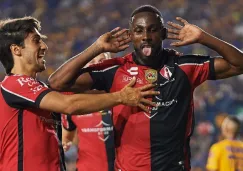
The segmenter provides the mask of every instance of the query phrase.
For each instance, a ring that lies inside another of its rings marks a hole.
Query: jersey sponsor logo
[[[153,83],[153,82],[157,81],[157,71],[153,69],[148,69],[150,70],[146,70],[145,73],[145,78],[149,83]]]
[[[128,72],[128,73],[133,76],[138,75],[138,67],[132,67],[126,71]]]
[[[42,122],[46,122],[44,123],[55,125],[53,126],[61,125],[61,122],[59,121],[57,121],[53,119],[46,118],[42,116],[39,116],[39,117]]]
[[[21,87],[25,85],[26,84],[30,87],[34,87],[29,89],[34,92],[35,95],[38,91],[42,90],[43,87],[45,87],[38,82],[38,81],[33,78],[29,77],[27,78],[19,77],[21,78],[17,79],[17,81],[21,86]]]
[[[149,109],[151,112],[149,114],[144,112],[145,116],[146,116],[150,119],[156,115],[158,114],[158,108],[163,107],[168,107],[178,102],[177,101],[176,99],[175,99],[173,99],[169,101],[163,101],[157,102],[155,103],[159,106],[157,107],[151,107],[153,108],[149,107]]]
[[[226,150],[232,153],[243,153],[243,148],[241,147],[240,147],[226,146]]]
[[[98,123],[94,128],[82,128],[81,131],[85,133],[97,133],[98,137],[100,140],[105,142],[106,141],[107,141],[110,136],[110,135],[113,130],[113,126],[110,124],[103,122],[105,121],[100,121],[99,125]],[[103,126],[103,127],[100,126],[104,125]]]
[[[122,80],[122,82],[130,82],[131,81],[133,77],[127,76],[128,75],[123,75]],[[140,84],[144,84],[144,83],[143,79],[139,78],[136,78],[136,83]]]
[[[160,71],[161,76],[168,80],[170,80],[171,76],[172,78],[172,73],[174,69],[174,67],[172,67],[164,66]]]
[[[21,78],[17,79],[17,82],[22,86],[26,84],[28,84],[28,86],[32,86],[36,84],[39,84],[39,82],[35,80],[35,79],[30,77],[26,78],[20,77]]]
[[[156,102],[156,104],[160,107],[166,107],[170,106],[175,103],[177,103],[177,100],[175,99],[173,99],[169,101]]]
[[[42,90],[43,86],[41,85],[39,85],[35,87],[30,89],[30,90],[34,92],[35,95],[38,91]]]

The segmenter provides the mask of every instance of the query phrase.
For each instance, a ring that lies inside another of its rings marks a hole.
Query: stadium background
[[[129,1],[123,0],[20,0],[0,0],[0,19],[6,18],[21,17],[27,15],[31,15],[37,17],[42,23],[42,32],[48,36],[47,43],[49,50],[46,58],[47,62],[47,70],[39,76],[41,80],[46,81],[49,75],[66,60],[87,47],[97,39],[102,34],[118,26],[124,27],[128,27],[129,16],[134,9],[139,6],[148,3],[157,7],[163,14],[165,21],[174,20],[176,16],[180,16],[186,19],[191,23],[195,24],[212,34],[229,42],[243,50],[243,0],[151,0],[147,1],[143,0],[133,0]],[[196,89],[194,96],[196,122],[194,134],[191,140],[192,156],[192,171],[200,171],[205,170],[204,168],[209,146],[220,139],[219,126],[222,119],[227,115],[236,115],[243,120],[243,75],[238,77],[217,81],[208,81]],[[200,45],[196,44],[195,45],[178,48],[177,50],[185,54],[190,53],[196,53],[214,55],[218,54]],[[74,146],[67,154],[69,171],[73,170],[74,166],[76,148]],[[132,48],[129,49],[112,56],[122,56],[124,53],[131,52]],[[2,66],[0,66],[0,79],[2,80],[5,74]],[[169,48],[170,41],[166,40],[164,46]]]

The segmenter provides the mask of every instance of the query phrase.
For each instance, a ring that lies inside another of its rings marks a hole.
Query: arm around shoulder
[[[122,90],[113,93],[95,94],[84,94],[64,95],[60,93],[54,91],[50,92],[43,97],[40,103],[39,107],[42,109],[55,112],[67,114],[84,114],[99,111],[105,109],[109,109],[117,105],[121,104],[131,106],[136,106],[147,112],[149,112],[147,107],[145,105],[155,106],[157,105],[149,100],[145,99],[146,96],[156,95],[160,92],[151,90],[154,86],[153,84],[149,84],[138,88],[131,87],[135,84],[136,80],[134,77],[131,82],[125,86]]]

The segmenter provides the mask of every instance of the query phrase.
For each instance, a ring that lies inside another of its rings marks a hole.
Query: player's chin
[[[37,72],[42,72],[46,70],[46,65],[44,64],[41,66],[39,66],[39,71]]]

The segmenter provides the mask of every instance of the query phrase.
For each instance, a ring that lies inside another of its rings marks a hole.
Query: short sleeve
[[[109,92],[112,85],[113,79],[117,70],[119,67],[121,63],[119,60],[114,58],[115,59],[106,60],[101,63],[92,65],[85,69],[86,72],[90,72],[89,73],[93,81],[93,84],[92,89],[103,90],[107,92]]]
[[[35,107],[39,107],[39,105],[42,99],[45,95],[51,91],[44,83],[40,82],[35,79],[31,77],[27,76],[11,75],[13,76],[7,76],[4,80],[1,85],[1,92],[5,100],[8,105],[14,108],[20,108],[20,109],[24,108]]]
[[[214,62],[214,58],[209,57],[211,56],[192,55],[186,55],[178,58],[178,66],[184,71],[188,78],[192,86],[195,88],[207,80],[214,80],[216,79],[215,75]]]
[[[218,170],[219,168],[220,151],[220,149],[219,148],[216,144],[214,145],[210,148],[210,149],[207,162],[206,168],[209,170]]]
[[[76,126],[72,120],[71,115],[66,115],[62,114],[62,122],[63,128],[67,130],[68,131],[72,131],[76,129]]]

